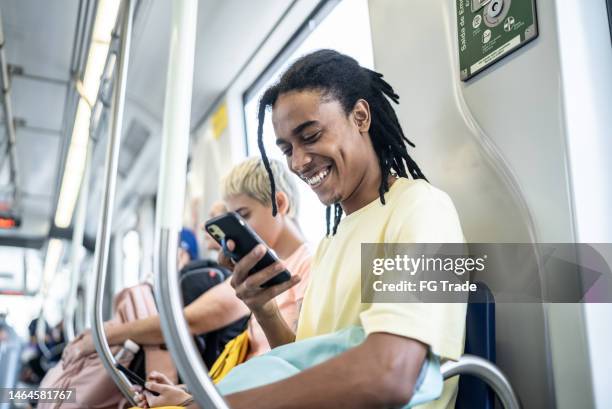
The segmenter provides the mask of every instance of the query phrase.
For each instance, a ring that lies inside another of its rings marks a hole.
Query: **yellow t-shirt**
[[[312,262],[311,281],[304,298],[297,329],[296,340],[334,332],[352,325],[361,325],[367,333],[383,332],[415,339],[427,344],[432,351],[443,359],[457,360],[463,352],[466,304],[402,303],[361,303],[361,243],[442,243],[465,242],[457,213],[448,195],[424,181],[399,178],[385,195],[386,205],[382,205],[378,198],[364,207],[343,218],[338,227],[336,235],[324,238],[318,248]],[[458,382],[456,377],[445,382],[441,398],[419,408],[453,408]]]

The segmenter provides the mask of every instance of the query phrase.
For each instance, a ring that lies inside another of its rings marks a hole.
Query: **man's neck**
[[[277,243],[273,249],[281,259],[286,259],[289,257],[305,243],[304,238],[294,222],[287,218],[285,224],[280,234],[277,239]]]
[[[380,194],[379,190],[380,182],[380,170],[377,172],[372,172],[373,175],[366,175],[357,188],[349,198],[341,203],[342,208],[345,214],[348,215],[358,210],[379,198]],[[394,176],[388,175],[387,178],[389,189],[397,179]]]

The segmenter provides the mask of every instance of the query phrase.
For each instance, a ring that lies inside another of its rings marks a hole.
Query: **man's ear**
[[[368,132],[370,127],[371,122],[371,118],[369,105],[367,101],[363,99],[359,99],[355,104],[352,113],[353,119],[355,124],[361,133]]]
[[[288,214],[290,205],[289,206],[289,201],[288,197],[284,192],[280,191],[281,192],[276,192],[276,202],[278,213],[284,216]]]

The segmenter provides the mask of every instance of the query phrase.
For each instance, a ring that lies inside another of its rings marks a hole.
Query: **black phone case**
[[[209,220],[205,223],[205,227],[208,233],[222,246],[221,239],[214,236],[210,228],[213,225],[217,225],[220,230],[225,234],[225,238],[233,240],[236,246],[233,252],[235,254],[238,261],[252,250],[258,244],[265,244],[263,241],[237,213],[230,212]],[[249,275],[261,270],[279,260],[268,248],[266,253],[249,272]],[[264,289],[287,281],[292,277],[286,269],[260,286]]]
[[[138,375],[129,369],[118,362],[115,365],[116,368],[126,375],[127,378],[132,382],[136,384],[141,386],[145,390],[149,392],[155,396],[159,396],[159,393],[145,388],[145,380],[144,380]]]

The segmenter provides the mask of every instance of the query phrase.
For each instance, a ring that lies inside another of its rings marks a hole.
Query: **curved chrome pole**
[[[135,0],[124,0],[121,16],[120,48],[118,58],[118,70],[114,88],[111,125],[111,133],[108,141],[103,196],[94,260],[95,284],[95,295],[92,318],[92,336],[96,350],[107,372],[123,394],[133,406],[137,406],[134,393],[131,389],[131,385],[125,376],[115,368],[115,361],[104,335],[102,308],[107,268],[116,182],[125,97],[134,5]]]
[[[207,369],[196,348],[184,317],[180,292],[178,287],[177,260],[178,232],[181,226],[181,219],[184,200],[189,138],[193,73],[197,17],[197,0],[172,1],[173,6],[169,64],[167,79],[161,153],[161,165],[159,179],[156,221],[158,249],[154,266],[156,274],[155,289],[159,307],[164,338],[180,373],[201,408],[229,409],[207,374]]]
[[[493,390],[498,397],[504,409],[520,409],[521,407],[518,399],[509,381],[497,366],[482,358],[475,356],[465,354],[457,361],[447,361],[441,367],[442,376],[445,380],[457,375],[472,375],[486,382]]]

